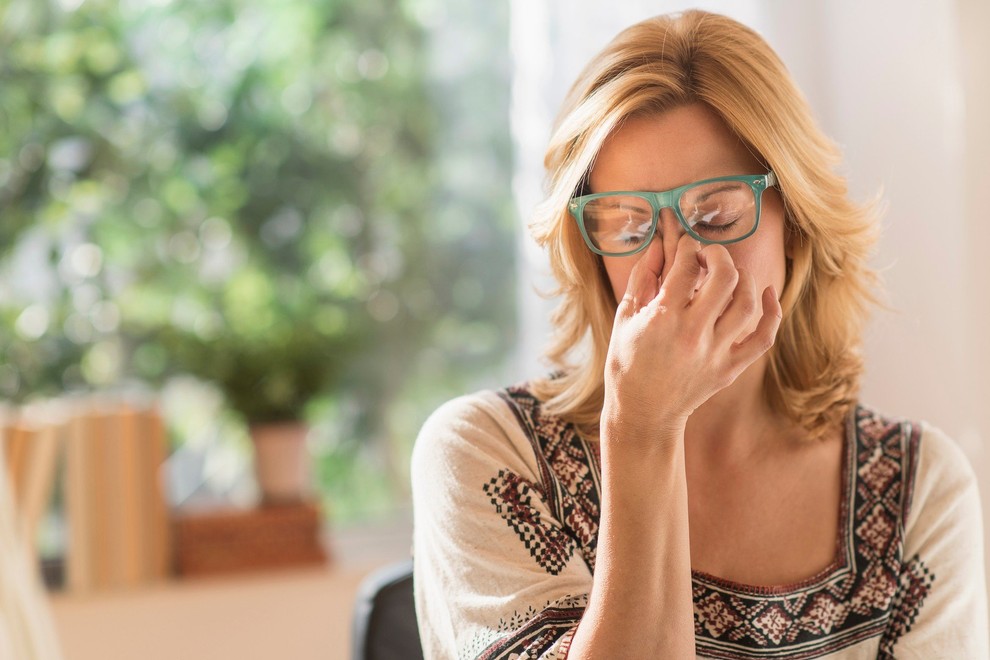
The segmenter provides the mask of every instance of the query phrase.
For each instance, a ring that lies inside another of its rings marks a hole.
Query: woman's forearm
[[[666,270],[663,243],[654,241],[630,270],[625,294],[618,303],[605,366],[605,394],[601,418],[602,504],[596,564],[589,604],[571,643],[572,658],[693,658],[695,654],[687,491],[684,455],[684,429],[692,411],[726,387],[771,346],[782,315],[773,286],[765,287],[757,329],[738,341],[760,309],[752,274],[737,270],[726,248],[720,245],[703,246],[686,233],[677,240],[672,267]]]
[[[695,658],[686,475],[684,465],[683,432],[678,437],[662,438],[653,446],[644,448],[641,443],[624,443],[621,437],[602,437],[603,494],[596,564],[589,605],[574,637],[569,654],[569,658]]]

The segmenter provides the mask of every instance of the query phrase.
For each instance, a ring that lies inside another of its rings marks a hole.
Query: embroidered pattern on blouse
[[[534,484],[511,472],[502,471],[483,487],[499,513],[514,530],[537,563],[552,575],[558,575],[575,551],[581,555],[590,571],[594,568],[600,513],[600,458],[596,446],[582,439],[572,426],[561,421],[558,417],[543,414],[538,401],[524,388],[515,387],[500,393],[513,411],[533,446],[540,476],[540,483]],[[534,516],[517,520],[526,522],[521,525],[513,520],[514,511],[527,512],[530,500],[534,495],[542,498],[553,515],[554,521],[543,521]],[[563,529],[556,527],[557,521],[563,522]],[[525,493],[517,498],[515,493]]]
[[[847,435],[841,560],[827,571],[797,586],[781,588],[755,588],[693,573],[696,645],[699,655],[715,658],[814,658],[841,650],[864,640],[883,635],[883,642],[890,650],[915,620],[934,579],[919,557],[902,565],[904,522],[910,503],[920,429],[912,424],[883,418],[872,410],[858,406]],[[558,575],[574,552],[581,554],[593,572],[600,510],[600,456],[595,445],[583,441],[573,428],[554,416],[544,415],[537,400],[522,386],[501,392],[532,442],[540,473],[540,483],[533,483],[503,470],[484,487],[496,509],[521,540],[536,562],[551,574]],[[519,631],[511,648],[534,650],[540,647],[532,633]],[[555,520],[542,520],[531,502],[534,496],[543,498]]]
[[[576,542],[561,527],[548,520],[544,520],[539,511],[533,504],[533,498],[541,496],[532,485],[517,474],[501,469],[497,476],[484,486],[484,491],[489,497],[496,510],[519,537],[535,561],[551,575],[558,575],[564,568],[576,549]]]
[[[508,619],[502,618],[495,629],[479,635],[459,654],[461,658],[485,660],[540,658],[547,660],[566,657],[576,627],[588,603],[587,595],[573,596],[569,595],[552,602],[548,602],[540,610],[530,607],[524,612],[514,612]]]
[[[890,622],[879,647],[878,659],[885,660],[895,658],[895,646],[900,637],[909,632],[920,611],[934,581],[935,577],[916,554],[902,569],[899,590],[894,600]]]

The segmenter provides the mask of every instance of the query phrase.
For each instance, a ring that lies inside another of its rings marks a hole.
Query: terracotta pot
[[[297,502],[304,499],[309,495],[311,484],[311,458],[306,446],[308,428],[305,424],[297,422],[282,422],[251,425],[250,431],[254,446],[255,474],[263,502],[276,504],[280,503]]]

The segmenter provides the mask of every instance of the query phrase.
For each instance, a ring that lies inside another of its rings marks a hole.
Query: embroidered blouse
[[[601,470],[597,442],[582,439],[572,426],[544,412],[524,385],[496,392],[487,391],[453,400],[436,411],[422,428],[413,453],[414,551],[416,609],[426,658],[564,658],[588,600],[595,563],[600,508]],[[846,420],[839,554],[831,567],[799,584],[776,587],[739,584],[695,571],[692,576],[697,657],[729,659],[774,658],[853,658],[988,659],[987,617],[980,504],[974,475],[964,455],[950,439],[929,425],[887,418],[861,405]]]

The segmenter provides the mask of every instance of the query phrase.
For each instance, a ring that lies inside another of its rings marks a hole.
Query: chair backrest
[[[367,577],[360,587],[355,605],[353,628],[353,660],[423,660],[415,610],[413,591],[412,559],[381,568]]]

